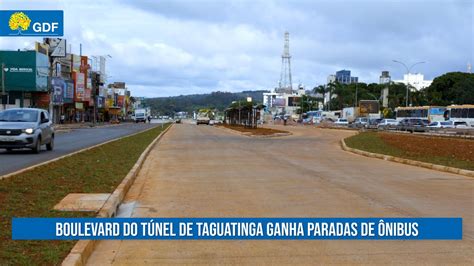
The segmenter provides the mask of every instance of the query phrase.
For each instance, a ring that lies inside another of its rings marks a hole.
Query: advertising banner
[[[64,92],[64,103],[73,103],[74,99],[74,82],[71,80],[69,80],[65,82],[66,84],[66,88]]]
[[[76,72],[80,72],[81,64],[81,57],[77,55],[72,54],[71,57],[72,55],[72,70]]]
[[[365,116],[363,115],[378,113],[379,111],[379,101],[377,100],[360,100],[359,103],[360,111],[360,115]]]
[[[300,105],[300,101],[301,97],[288,97],[288,106],[298,106]]]
[[[67,86],[65,82],[62,78],[57,77],[53,77],[51,80],[52,92],[52,103],[55,105],[62,105],[64,102],[64,96]]]
[[[75,72],[74,74],[75,82],[75,100],[78,101],[84,101],[85,93],[85,75],[82,73]]]
[[[105,106],[105,98],[101,96],[98,96],[97,99],[97,108],[104,108]]]
[[[117,106],[122,107],[124,106],[125,102],[125,96],[118,95],[117,98]]]
[[[91,89],[87,88],[84,91],[84,100],[85,102],[89,102],[90,104],[94,102],[91,101]]]
[[[273,106],[278,107],[285,107],[286,105],[286,99],[284,98],[275,98],[273,101]]]

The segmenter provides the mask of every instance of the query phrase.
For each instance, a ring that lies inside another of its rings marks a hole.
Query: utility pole
[[[355,94],[355,100],[354,107],[357,107],[358,103],[357,105],[358,96],[358,92],[357,81],[355,84],[356,91]]]
[[[3,101],[3,96],[4,98],[6,94],[4,81],[5,69],[5,65],[2,61],[2,66],[1,64],[2,70],[1,68],[2,74],[2,81],[1,79],[2,85],[2,103]],[[6,110],[6,103],[4,103],[3,106],[3,110]]]

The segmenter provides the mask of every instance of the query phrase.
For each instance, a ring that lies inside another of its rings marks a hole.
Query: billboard
[[[81,57],[77,55],[71,54],[72,68],[72,70],[76,72],[80,72],[81,64]]]
[[[375,114],[379,113],[380,108],[379,105],[379,101],[377,100],[361,100],[359,101],[360,115],[363,116],[369,114]]]
[[[273,100],[273,105],[271,106],[278,107],[285,107],[286,105],[286,99],[284,98],[276,98],[274,99]]]
[[[75,72],[73,75],[74,76],[75,88],[75,100],[78,101],[84,101],[85,93],[85,77],[84,73]]]
[[[288,106],[299,106],[300,104],[300,98],[302,97],[288,97]]]
[[[65,80],[66,86],[66,88],[64,92],[64,103],[73,103],[74,97],[74,81],[70,80],[66,81]]]
[[[64,102],[64,95],[66,91],[67,87],[67,85],[63,79],[58,77],[54,77],[51,79],[52,97],[52,103],[55,105],[62,105]]]

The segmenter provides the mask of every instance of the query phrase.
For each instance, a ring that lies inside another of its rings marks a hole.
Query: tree
[[[435,78],[430,86],[424,89],[423,92],[425,94],[428,104],[433,105],[439,105],[444,106],[452,104],[470,104],[474,103],[474,74],[469,73],[457,72],[450,72]]]

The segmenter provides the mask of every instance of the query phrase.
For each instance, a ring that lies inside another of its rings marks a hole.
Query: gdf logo
[[[54,10],[29,10],[27,11],[0,11],[0,35],[7,36],[63,36],[63,11]],[[8,18],[8,22],[4,23],[2,22]],[[5,24],[8,28],[5,31]]]

